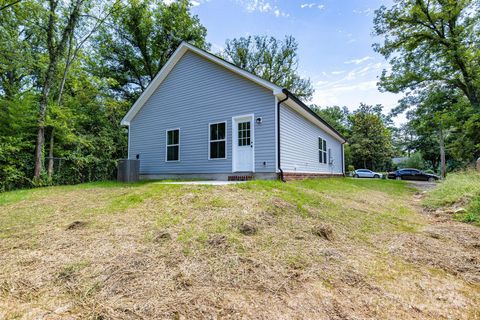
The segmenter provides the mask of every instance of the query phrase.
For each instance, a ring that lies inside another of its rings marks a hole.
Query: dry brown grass
[[[36,189],[28,198],[0,205],[0,319],[167,319],[218,318],[329,319],[397,318],[406,319],[478,319],[480,291],[478,273],[479,231],[472,226],[461,227],[454,221],[441,222],[432,217],[418,214],[416,204],[411,202],[413,193],[398,182],[330,179],[283,184],[272,182],[250,183],[246,185],[217,187],[159,185],[155,183],[126,186],[122,185]],[[328,226],[331,230],[331,240],[318,236],[317,226]],[[255,232],[245,232],[245,225],[255,228]]]

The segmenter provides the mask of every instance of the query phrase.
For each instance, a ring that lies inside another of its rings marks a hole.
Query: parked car
[[[432,174],[426,173],[422,171],[417,169],[406,168],[404,169],[400,169],[393,172],[388,173],[388,179],[407,180],[426,181],[433,182],[439,180],[440,178],[439,176]]]
[[[382,178],[383,175],[380,173],[374,172],[370,170],[366,169],[358,169],[353,171],[353,177],[356,178]]]

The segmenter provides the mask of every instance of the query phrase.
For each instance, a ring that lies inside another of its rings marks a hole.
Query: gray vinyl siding
[[[282,104],[280,110],[280,123],[281,167],[284,172],[302,172],[325,173],[342,173],[342,147],[340,142],[317,126],[289,107]],[[319,136],[327,142],[327,150],[331,148],[331,155],[334,161],[334,165],[320,163],[319,159],[318,140]]]
[[[147,175],[174,173],[232,173],[232,117],[248,114],[263,118],[263,124],[254,124],[255,172],[275,172],[275,99],[272,92],[194,53],[188,51],[177,63],[162,83],[141,109],[130,123],[130,133],[129,156],[134,159],[137,153],[140,157],[140,174]],[[227,122],[227,160],[208,160],[209,123]],[[180,162],[165,162],[166,130],[180,128]]]

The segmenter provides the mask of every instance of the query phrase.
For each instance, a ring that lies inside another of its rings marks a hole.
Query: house
[[[140,158],[140,176],[144,179],[193,178],[225,180],[274,179],[278,177],[292,179],[301,177],[332,176],[342,176],[344,172],[344,151],[343,144],[347,141],[336,130],[307,107],[304,103],[287,90],[260,78],[190,44],[183,42],[124,117],[121,123],[128,127],[128,159]]]

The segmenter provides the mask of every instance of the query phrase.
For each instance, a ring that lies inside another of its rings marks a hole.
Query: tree
[[[197,16],[191,14],[190,10],[191,4],[186,0],[181,0],[169,3],[159,0],[128,0],[120,9],[115,11],[101,28],[99,34],[95,38],[96,57],[91,61],[92,69],[97,76],[111,79],[111,89],[123,97],[132,102],[143,92],[174,51],[183,40],[201,48],[208,49],[210,45],[205,41],[206,29],[200,22]]]
[[[47,108],[50,101],[50,93],[55,80],[57,70],[60,60],[63,56],[68,39],[71,37],[76,27],[85,4],[85,0],[77,0],[71,3],[68,9],[58,5],[58,0],[49,0],[48,11],[48,15],[46,29],[46,45],[48,56],[47,68],[41,81],[41,92],[40,97],[37,130],[37,140],[35,150],[35,156],[34,179],[39,180],[43,170],[44,147],[45,137],[45,122],[47,114]],[[60,20],[58,14],[65,14],[66,11],[66,17]],[[66,21],[63,25],[60,21]]]
[[[479,141],[478,134],[474,134],[470,133],[467,126],[460,128],[459,124],[469,123],[467,119],[462,119],[466,110],[470,110],[471,106],[463,94],[454,88],[442,86],[430,86],[428,90],[424,90],[416,95],[410,95],[402,99],[399,107],[393,111],[397,113],[409,109],[407,116],[409,120],[409,126],[414,130],[415,138],[412,144],[415,149],[421,151],[425,159],[431,163],[433,169],[437,169],[438,165],[440,164],[442,175],[445,176],[447,167],[447,157],[456,162],[470,162],[472,154],[478,154],[478,149],[470,142]],[[458,154],[457,150],[462,150],[462,154],[466,152],[467,154],[466,158]]]
[[[324,120],[336,129],[340,133],[345,137],[348,137],[350,134],[349,126],[348,117],[350,113],[347,107],[340,108],[339,106],[334,106],[322,108],[316,105],[311,105],[310,108],[316,113]]]
[[[360,107],[349,116],[349,120],[351,124],[351,134],[349,141],[351,154],[354,166],[359,167],[368,168],[374,170],[389,169],[393,152],[392,144],[391,133],[383,119],[378,113],[381,109],[380,105],[372,106],[361,104]]]
[[[384,43],[374,45],[375,50],[385,56],[391,66],[391,72],[383,72],[380,83],[382,89],[393,92],[422,89],[433,83],[454,87],[461,91],[468,99],[476,112],[480,114],[480,52],[479,13],[478,15],[479,4],[478,0],[396,0],[394,5],[390,9],[383,6],[375,12],[375,35],[384,37]]]
[[[402,156],[406,155],[410,158],[411,153],[415,151],[415,142],[417,138],[416,135],[415,130],[410,123],[400,125],[397,129],[397,127],[393,128],[392,132],[393,144],[395,151],[395,156]]]
[[[225,49],[220,54],[221,57],[239,67],[279,86],[287,89],[303,100],[311,100],[314,90],[309,79],[302,79],[298,73],[298,55],[297,57],[298,44],[293,36],[286,36],[283,41],[273,37],[261,36],[250,36],[226,41]]]

